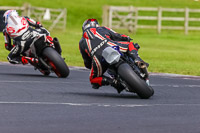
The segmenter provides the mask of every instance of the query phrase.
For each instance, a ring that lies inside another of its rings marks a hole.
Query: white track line
[[[12,102],[0,101],[0,104],[17,104],[32,105],[60,105],[73,106],[88,107],[95,107],[93,106],[100,107],[124,107],[128,108],[139,107],[145,107],[160,106],[200,106],[200,104],[113,104],[97,103],[67,103],[51,102]]]
[[[50,81],[52,82],[44,81],[11,81],[1,80],[0,83],[34,83],[49,84],[58,84],[56,83],[63,84],[89,84],[86,82],[78,82],[72,81],[68,82],[70,81],[62,82],[54,82]],[[176,88],[200,88],[200,85],[187,85],[189,84],[185,85],[175,84],[174,85],[166,84],[151,84],[152,87],[164,87],[164,86]]]
[[[169,84],[151,84],[152,87],[164,87],[164,86],[176,88],[200,88],[200,85],[188,85],[190,84],[184,85],[182,85],[178,84],[180,85],[176,84],[171,85]]]
[[[35,105],[62,105],[73,106],[77,106],[90,107],[94,106],[101,107],[137,107],[148,106],[152,106],[150,105],[145,105],[147,104],[142,105],[138,104],[123,104],[125,105],[121,104],[112,104],[96,103],[67,103],[51,102],[12,102],[0,101],[0,104],[20,104]]]

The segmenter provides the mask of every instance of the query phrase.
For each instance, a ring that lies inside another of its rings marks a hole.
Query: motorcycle
[[[32,33],[29,33],[32,38],[35,38],[33,42],[30,46],[30,49],[28,50],[24,53],[25,57],[29,62],[29,63],[35,67],[35,70],[38,70],[37,69],[42,73],[47,76],[48,75],[52,72],[54,72],[58,77],[65,78],[69,75],[69,69],[63,58],[61,57],[61,53],[62,51],[58,39],[56,38],[53,39],[53,44],[49,42],[48,43],[48,39],[41,39],[46,37],[43,36],[45,35],[40,33],[40,29],[35,29],[37,30],[33,30]],[[31,57],[34,57],[35,61],[29,59],[34,59]],[[37,42],[37,43],[34,42],[38,41]],[[47,41],[44,41],[45,40]]]
[[[110,76],[118,80],[124,87],[126,91],[134,93],[137,93],[138,96],[143,99],[147,99],[153,96],[154,92],[153,88],[150,86],[149,81],[149,75],[147,69],[145,68],[145,64],[141,64],[140,68],[131,57],[129,57],[127,53],[121,53],[119,50],[119,46],[115,46],[113,47],[108,47],[103,50],[102,55],[105,60],[109,65],[107,72]]]

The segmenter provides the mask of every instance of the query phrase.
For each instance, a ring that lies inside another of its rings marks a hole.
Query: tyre
[[[117,68],[118,73],[122,79],[123,80],[127,83],[130,88],[129,89],[136,93],[137,93],[138,96],[143,99],[147,99],[153,95],[154,94],[154,90],[149,86],[145,83],[145,81],[140,78],[127,63],[122,63],[124,64],[119,65],[118,70]]]
[[[44,59],[46,59],[46,63],[50,66],[51,66],[52,70],[55,72],[58,77],[66,78],[69,74],[69,69],[67,65],[64,61],[64,60],[54,49],[50,47],[46,47],[43,51],[42,56],[43,54]]]

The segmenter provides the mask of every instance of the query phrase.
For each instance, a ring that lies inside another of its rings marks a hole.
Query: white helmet
[[[18,12],[17,14],[16,10],[8,10],[4,13],[3,17],[3,21],[4,21],[6,25],[7,23],[7,21],[9,17],[9,16],[13,15],[11,16],[18,16]]]
[[[19,17],[17,12],[15,11],[17,10],[9,10],[5,12],[3,18],[4,16],[4,21],[6,24],[6,30],[8,34],[9,34],[11,38],[14,38],[19,36],[23,34],[28,29],[29,25],[25,18],[23,17]]]

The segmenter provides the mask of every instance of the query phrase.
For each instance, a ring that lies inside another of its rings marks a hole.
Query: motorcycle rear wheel
[[[147,99],[151,97],[154,93],[154,92],[153,88],[147,85],[144,80],[141,79],[133,70],[127,63],[122,63],[124,64],[119,65],[118,70],[117,68],[118,73],[123,80],[128,84],[130,90],[131,90],[136,93],[137,93],[138,96],[143,99]]]
[[[46,62],[50,67],[51,65],[52,70],[55,72],[58,77],[65,78],[69,75],[69,69],[67,65],[64,61],[64,60],[54,49],[50,47],[46,47],[43,51],[42,55],[47,59],[47,62]]]

